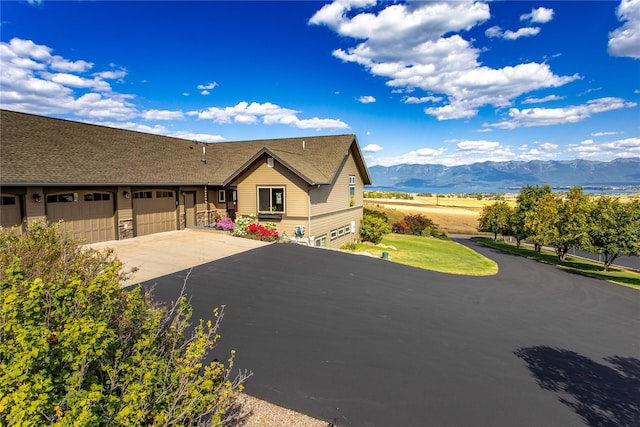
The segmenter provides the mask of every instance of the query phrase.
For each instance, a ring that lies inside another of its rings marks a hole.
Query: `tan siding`
[[[362,178],[359,173],[358,169],[353,157],[353,150],[349,155],[339,171],[334,182],[329,186],[323,186],[319,189],[313,189],[311,192],[311,209],[312,215],[318,215],[347,209],[350,207],[349,188],[349,175],[355,175],[355,195],[354,206],[362,206],[363,200],[363,189]]]
[[[362,217],[362,207],[356,207],[345,211],[313,217],[311,219],[311,230],[306,234],[310,237],[317,238],[327,234],[327,247],[339,248],[342,244],[355,242],[359,235],[360,221]],[[334,240],[330,239],[331,230],[335,230],[355,224],[355,233],[341,236]]]
[[[287,217],[307,217],[308,213],[308,206],[306,184],[300,178],[277,162],[275,164],[273,168],[267,166],[265,159],[261,159],[238,178],[236,182],[238,193],[238,215],[248,215],[257,213],[257,188],[260,186],[285,186],[285,221]]]

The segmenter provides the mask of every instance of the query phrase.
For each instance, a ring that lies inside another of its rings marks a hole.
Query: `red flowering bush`
[[[262,224],[252,223],[247,227],[246,235],[254,237],[262,241],[274,241],[278,239],[278,233],[273,224],[267,224],[263,226]]]

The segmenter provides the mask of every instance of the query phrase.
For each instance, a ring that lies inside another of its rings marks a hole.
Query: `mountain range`
[[[542,161],[538,160],[528,161],[484,162],[450,167],[436,164],[402,164],[386,167],[377,165],[368,168],[375,188],[388,188],[394,190],[425,188],[443,189],[470,188],[481,190],[485,188],[494,189],[519,189],[525,185],[537,185],[548,184],[554,187],[582,186],[586,188],[604,189],[624,187],[636,187],[640,192],[640,157],[636,158],[621,158],[606,162],[577,159],[564,161]]]

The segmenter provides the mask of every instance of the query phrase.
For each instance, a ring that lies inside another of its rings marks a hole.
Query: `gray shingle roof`
[[[44,185],[63,184],[85,185],[89,184],[126,185],[155,184],[196,185],[228,183],[254,161],[266,153],[274,157],[311,185],[330,183],[342,164],[346,153],[352,149],[366,185],[370,183],[370,178],[360,151],[355,135],[319,136],[206,144],[206,163],[202,163],[204,144],[186,140],[4,110],[0,110],[0,181],[4,184]]]

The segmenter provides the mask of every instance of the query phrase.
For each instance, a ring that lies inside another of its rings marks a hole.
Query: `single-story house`
[[[23,228],[27,222],[38,219],[63,220],[68,231],[90,242],[115,240],[195,226],[213,226],[217,218],[257,214],[260,222],[274,222],[281,236],[316,246],[338,247],[357,239],[363,211],[363,186],[372,183],[355,134],[203,144],[199,142],[22,113],[0,110],[0,217],[2,226]]]

